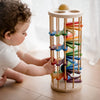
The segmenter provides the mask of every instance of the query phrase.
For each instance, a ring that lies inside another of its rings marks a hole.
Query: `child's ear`
[[[5,36],[5,39],[11,40],[9,39],[11,38],[10,31],[7,31],[5,34],[4,38]]]

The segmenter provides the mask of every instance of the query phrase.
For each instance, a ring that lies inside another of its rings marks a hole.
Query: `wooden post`
[[[64,65],[65,63],[64,68],[64,70],[65,74],[64,72],[65,80],[65,90],[66,88],[66,74],[67,76],[66,67],[66,51],[64,51]],[[64,33],[66,33],[66,24],[67,20],[68,19],[64,18]],[[66,49],[66,36],[64,36],[64,49]]]
[[[50,33],[52,33],[54,29],[53,30],[53,26],[54,28],[53,23],[54,25],[53,21],[53,17],[51,16],[49,16],[50,22]],[[50,36],[50,47],[52,48],[54,45],[54,37],[52,36]],[[50,50],[51,62],[52,63],[53,63],[54,55],[54,50]],[[52,83],[54,87],[54,84],[53,73],[51,75],[52,79]]]
[[[59,28],[59,18],[56,18],[56,34],[58,34]],[[60,53],[60,51],[57,51],[57,65],[59,63]],[[57,49],[58,49],[60,43],[59,42],[59,37],[56,37],[56,41]],[[57,66],[57,78],[59,79],[59,67],[61,66]],[[59,88],[59,81],[58,79],[57,82],[57,88]]]
[[[74,18],[72,19],[73,25],[73,48],[74,46]],[[74,47],[73,49],[73,63],[74,61]],[[74,63],[73,65],[73,77],[74,75]],[[74,87],[74,77],[73,79],[73,89]]]
[[[80,44],[78,47],[78,59],[80,57],[80,52],[81,54],[80,49]],[[80,31],[78,29],[78,43],[80,43]],[[80,60],[78,60],[78,71],[79,73],[80,62],[81,58]],[[78,21],[79,23],[78,28],[80,28],[80,17],[78,17]]]
[[[80,49],[80,53],[82,53],[82,30],[81,28],[80,35],[80,44],[81,42]],[[82,65],[81,62],[82,60],[81,59],[82,57],[80,55],[80,69]],[[82,15],[80,18],[80,22],[79,22],[82,26]],[[81,81],[81,77],[80,75],[80,79]]]

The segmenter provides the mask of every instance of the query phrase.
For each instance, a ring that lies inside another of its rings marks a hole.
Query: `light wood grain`
[[[94,66],[89,65],[87,60],[82,58],[82,67],[83,65],[82,74],[82,88],[80,90],[69,93],[60,93],[52,90],[51,87],[51,79],[50,75],[43,76],[39,77],[34,77],[24,76],[24,82],[20,84],[15,82],[11,80],[8,80],[5,86],[1,88],[0,89],[0,100],[100,100],[100,61]],[[32,54],[38,58],[47,57],[47,56],[49,52],[48,51],[44,51],[42,52],[34,53]]]

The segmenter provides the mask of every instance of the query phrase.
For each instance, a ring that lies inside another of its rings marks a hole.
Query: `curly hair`
[[[32,15],[30,10],[26,4],[24,4],[19,0],[0,0],[0,39],[4,38],[6,32],[9,31],[10,31],[10,34],[14,34],[16,32],[15,27],[19,21],[23,22],[27,22],[28,20],[31,16]]]

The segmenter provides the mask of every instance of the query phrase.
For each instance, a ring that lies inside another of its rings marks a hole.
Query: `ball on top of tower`
[[[65,4],[61,4],[58,9],[61,10],[69,10],[69,7]]]

